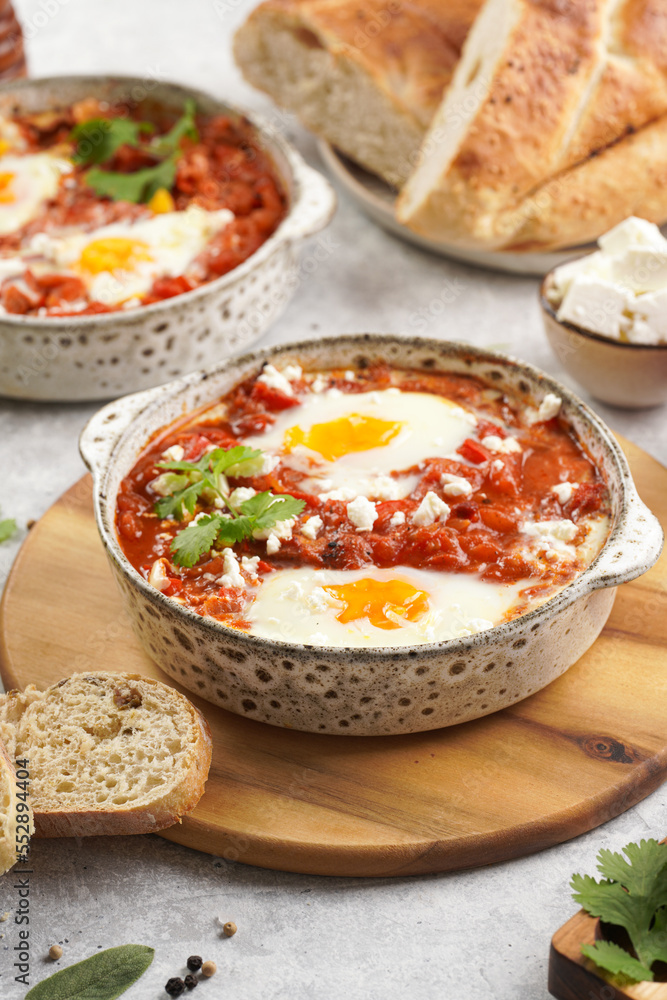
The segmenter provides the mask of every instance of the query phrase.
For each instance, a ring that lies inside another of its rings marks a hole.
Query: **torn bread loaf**
[[[419,164],[401,193],[397,207],[398,220],[424,235],[468,246],[491,249],[524,244],[542,248],[563,246],[591,239],[628,214],[627,199],[607,204],[609,184],[603,196],[591,191],[585,174],[578,173],[569,184],[569,174],[593,162],[602,150],[622,146],[636,132],[667,113],[667,6],[663,0],[487,0],[469,35],[451,84],[422,145]],[[559,203],[554,186],[564,182],[564,198],[569,204],[580,180],[586,192],[586,216],[578,228],[574,219],[561,231],[558,226]],[[652,201],[660,204],[658,222],[667,218],[667,192],[654,191]],[[539,225],[544,186],[551,185],[544,225]],[[642,150],[629,144],[632,155]]]
[[[127,834],[154,832],[169,826],[194,808],[202,795],[211,760],[212,744],[208,723],[187,698],[165,684],[131,673],[74,674],[40,693],[32,685],[25,691],[0,695],[0,728],[12,759],[28,758],[30,775],[30,798],[37,836],[46,837]]]
[[[400,0],[367,0],[363,4],[349,0],[268,0],[255,9],[237,33],[234,44],[234,55],[248,82],[269,94],[278,104],[297,115],[304,125],[329,141],[361,165],[399,187],[415,166],[420,143],[455,69],[464,40],[483,0],[415,0],[407,5]]]

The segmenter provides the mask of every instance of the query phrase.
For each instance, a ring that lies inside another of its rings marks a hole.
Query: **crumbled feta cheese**
[[[243,556],[241,560],[241,567],[250,577],[257,578],[258,574],[258,565],[260,560],[258,556],[251,557]]]
[[[545,422],[557,416],[560,411],[562,404],[562,400],[556,395],[552,393],[548,393],[542,401],[538,409],[530,408],[526,411],[525,418],[527,423],[531,425],[541,422]]]
[[[257,381],[263,383],[269,387],[282,392],[287,395],[293,395],[293,391],[290,383],[283,373],[282,373],[271,364],[265,364],[262,372]]]
[[[525,534],[533,537],[568,543],[574,539],[578,532],[578,527],[570,520],[564,519],[562,520],[557,520],[537,522],[525,522],[521,524],[520,530]]]
[[[188,528],[194,527],[201,520],[210,516],[206,511],[202,511],[195,515],[192,519],[186,526]]]
[[[344,379],[347,381],[352,382],[356,380],[356,373],[351,370],[347,370],[344,374]]]
[[[466,478],[448,473],[441,474],[441,482],[443,486],[443,491],[446,495],[455,496],[470,496],[473,491],[472,485]]]
[[[370,501],[364,496],[359,496],[347,505],[347,513],[350,520],[355,526],[358,532],[370,531],[378,515],[377,514],[375,503]]]
[[[667,251],[667,243],[658,226],[641,218],[632,216],[627,218],[599,238],[598,245],[606,254],[616,254],[621,253],[632,246],[644,246],[659,250]]]
[[[357,495],[357,491],[350,487],[341,487],[330,491],[319,494],[319,499],[324,501],[329,500],[335,500],[346,501],[354,499]]]
[[[222,587],[245,588],[246,582],[240,571],[239,563],[236,554],[232,548],[229,547],[224,549],[223,558],[223,574],[218,578],[218,582]]]
[[[323,520],[319,515],[315,515],[308,518],[301,526],[300,533],[305,537],[314,540],[323,525]]]
[[[611,274],[612,280],[625,288],[637,293],[656,291],[667,287],[667,243],[662,250],[658,250],[643,246],[631,246],[612,261]]]
[[[578,485],[577,483],[565,482],[561,482],[552,487],[552,491],[556,496],[561,505],[568,503]]]
[[[637,296],[632,306],[634,314],[634,322],[628,330],[628,338],[631,342],[640,343],[659,343],[667,341],[667,287],[661,290]]]
[[[403,499],[404,495],[404,489],[400,481],[389,476],[377,476],[368,483],[369,488],[367,492],[375,498],[379,500],[390,500]]]
[[[389,522],[391,527],[397,527],[404,524],[406,520],[405,512],[401,511],[397,511],[392,517]]]
[[[332,600],[322,587],[315,587],[305,599],[305,603],[309,609],[315,612],[321,612],[329,610],[332,605]]]
[[[273,527],[265,529],[258,529],[253,532],[253,538],[260,540],[268,539],[272,535],[279,539],[284,539],[288,540],[292,538],[293,529],[295,522],[295,517],[281,521],[277,521]]]
[[[412,516],[412,523],[418,526],[430,526],[438,520],[444,523],[448,519],[450,512],[450,507],[440,498],[434,492],[429,491],[424,497],[419,506]]]
[[[490,467],[493,472],[497,473],[501,471],[505,466],[503,460],[497,459],[492,462]]]
[[[337,398],[342,396],[343,394],[341,390],[335,387],[331,387],[326,391],[325,395],[329,398]]]
[[[178,462],[182,460],[185,453],[184,449],[181,445],[175,444],[165,450],[162,454],[162,458],[166,461],[171,461]]]
[[[277,553],[281,547],[281,540],[277,535],[273,534],[269,534],[267,541],[267,547],[266,545],[267,554],[272,555]]]
[[[319,394],[323,392],[326,388],[329,380],[320,374],[317,374],[311,383],[310,388],[312,393]]]
[[[481,444],[493,452],[504,453],[522,452],[521,444],[513,437],[502,438],[497,435],[487,435],[481,440]]]
[[[582,276],[576,278],[571,284],[557,311],[557,319],[562,322],[570,322],[596,333],[615,339],[620,339],[621,334],[628,325],[625,315],[628,305],[628,290],[610,281]]]
[[[158,591],[163,592],[169,586],[170,580],[166,572],[168,565],[166,558],[160,558],[154,561],[149,574],[148,581]]]
[[[257,491],[249,487],[238,487],[229,495],[229,501],[232,506],[238,506],[256,495]]]
[[[303,372],[301,367],[297,364],[288,364],[281,372],[288,381],[296,381],[302,378]]]

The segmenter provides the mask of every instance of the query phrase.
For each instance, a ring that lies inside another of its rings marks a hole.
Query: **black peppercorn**
[[[202,967],[203,961],[201,957],[197,955],[191,955],[187,960],[186,964],[188,969],[193,972],[198,971]]]
[[[186,987],[190,990],[194,989],[198,985],[198,981],[196,977],[192,974],[188,974],[185,978],[184,982]]]
[[[179,977],[173,977],[168,980],[165,986],[166,993],[170,996],[177,997],[183,993],[185,988],[185,982]]]

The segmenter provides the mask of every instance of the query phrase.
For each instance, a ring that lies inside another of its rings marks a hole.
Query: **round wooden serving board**
[[[279,729],[233,715],[193,697],[208,719],[214,736],[213,762],[205,794],[195,812],[162,835],[181,844],[245,863],[305,873],[357,876],[386,876],[432,872],[485,864],[537,851],[587,831],[630,807],[661,784],[667,773],[667,617],[664,612],[667,581],[667,554],[641,579],[620,588],[610,621],[594,647],[558,681],[510,709],[461,726],[410,736],[364,738],[315,735]],[[45,686],[74,671],[101,669],[139,672],[173,684],[141,651],[122,609],[93,520],[90,479],[85,477],[63,496],[32,530],[17,559],[7,585],[0,614],[1,675],[7,687]],[[637,448],[624,442],[642,498],[667,524],[667,470]]]

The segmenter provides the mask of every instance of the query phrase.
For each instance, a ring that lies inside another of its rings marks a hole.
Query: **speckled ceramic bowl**
[[[667,345],[636,344],[617,341],[588,330],[576,324],[559,320],[554,307],[549,299],[548,292],[553,279],[553,272],[549,272],[540,288],[540,302],[546,335],[553,350],[565,370],[596,398],[609,404],[625,408],[639,409],[661,405],[667,402]]]
[[[69,401],[103,399],[146,388],[232,354],[258,339],[279,315],[301,282],[296,244],[322,229],[333,215],[336,200],[330,185],[276,132],[251,115],[245,114],[256,130],[260,144],[269,153],[288,193],[290,211],[277,230],[252,256],[231,272],[190,292],[136,310],[80,317],[42,317],[7,315],[0,316],[0,394],[24,399]],[[135,103],[145,108],[166,108],[179,114],[187,97],[194,98],[200,111],[238,118],[244,113],[202,92],[148,78],[80,76],[65,76],[16,82],[0,87],[0,115],[58,108],[88,97]]]
[[[331,734],[368,735],[407,733],[451,725],[485,715],[519,701],[559,676],[587,650],[604,626],[612,606],[617,585],[640,575],[655,562],[662,548],[662,529],[638,496],[622,452],[603,422],[570,392],[529,365],[462,344],[396,336],[351,335],[254,352],[154,389],[118,400],[97,412],[83,432],[80,444],[84,459],[94,476],[95,513],[100,534],[132,624],[144,648],[166,673],[200,696],[231,711],[273,725]],[[345,648],[302,645],[248,635],[191,612],[152,588],[129,563],[118,544],[114,521],[117,489],[152,433],[187,411],[211,402],[269,361],[275,364],[299,363],[307,370],[334,367],[364,367],[378,359],[400,367],[471,374],[535,406],[550,391],[563,397],[563,413],[602,470],[613,499],[613,523],[607,542],[593,564],[549,602],[522,617],[466,638],[400,648]]]

